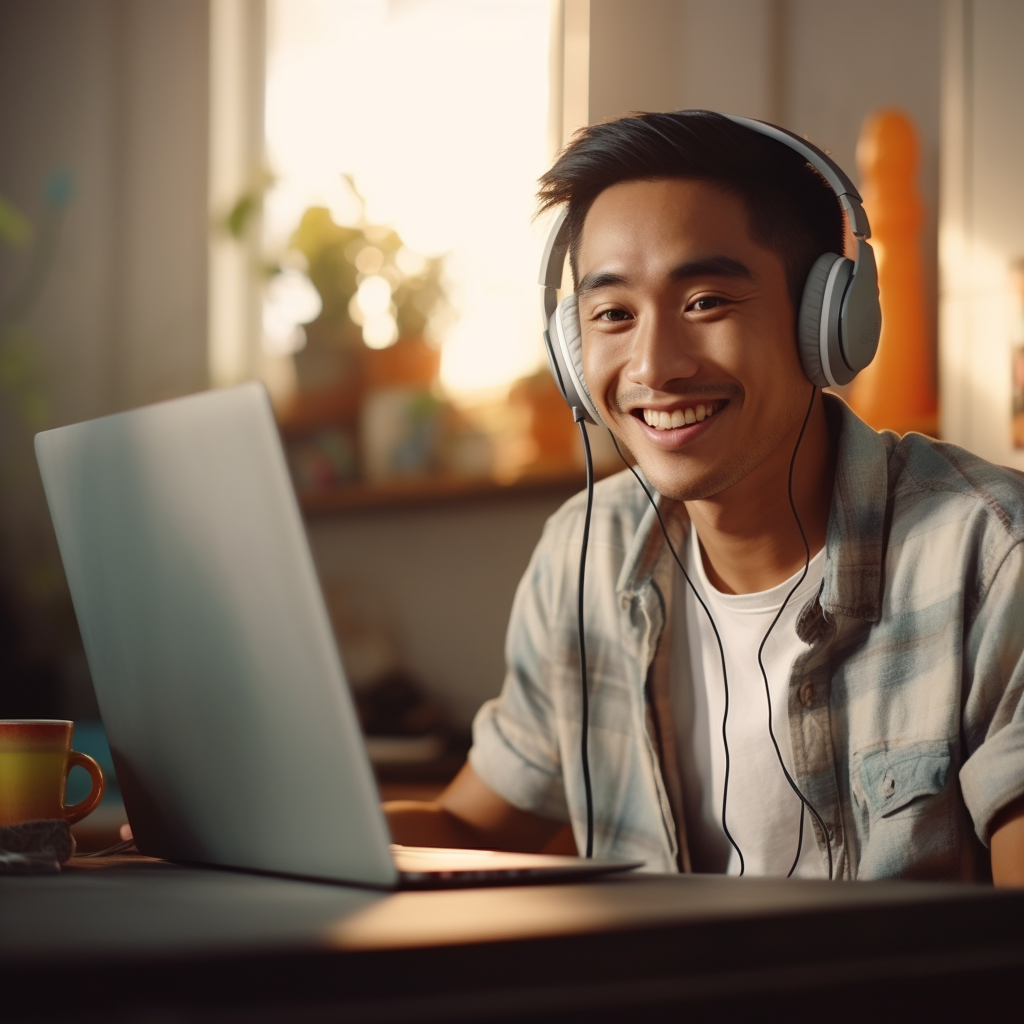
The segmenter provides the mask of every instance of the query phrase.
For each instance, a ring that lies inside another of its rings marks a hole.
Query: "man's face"
[[[686,501],[722,496],[746,480],[739,493],[756,496],[758,486],[777,486],[780,472],[784,480],[812,387],[800,367],[794,335],[794,317],[781,258],[751,240],[744,202],[704,181],[668,179],[620,183],[601,192],[585,218],[576,266],[585,378],[603,420],[632,452],[648,478],[662,494]]]

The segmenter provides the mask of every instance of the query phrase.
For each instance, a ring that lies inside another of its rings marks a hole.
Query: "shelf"
[[[584,473],[567,470],[562,472],[526,476],[510,482],[500,482],[490,477],[434,476],[413,477],[389,481],[346,484],[314,491],[299,492],[299,504],[306,515],[321,515],[353,511],[449,505],[464,502],[547,495],[568,497],[585,487]]]

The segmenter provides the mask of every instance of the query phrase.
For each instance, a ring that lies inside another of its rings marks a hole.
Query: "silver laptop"
[[[332,632],[266,392],[259,384],[205,393],[38,434],[36,452],[99,704],[130,823],[140,852],[174,860],[377,886],[487,884],[582,875],[634,866],[576,858],[393,847]]]

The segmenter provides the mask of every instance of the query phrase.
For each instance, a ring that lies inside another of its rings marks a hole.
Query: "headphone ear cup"
[[[577,301],[575,294],[570,294],[561,301],[551,317],[545,339],[551,368],[560,391],[571,408],[579,408],[587,419],[596,424],[601,424],[601,420],[583,375],[582,338]]]
[[[558,340],[560,310],[557,306],[548,321],[547,328],[544,332],[544,342],[550,370],[559,391],[568,404],[572,406],[572,398],[566,384],[571,380]]]
[[[816,259],[811,268],[804,286],[797,321],[797,339],[799,356],[805,375],[817,387],[848,383],[853,377],[842,358],[839,333],[839,315],[843,294],[853,272],[854,262],[834,253],[824,253]]]
[[[593,401],[586,384],[583,369],[582,342],[582,333],[579,316],[578,303],[575,294],[571,294],[560,303],[557,313],[560,318],[565,345],[570,357],[574,381],[580,385],[579,389],[592,406]]]

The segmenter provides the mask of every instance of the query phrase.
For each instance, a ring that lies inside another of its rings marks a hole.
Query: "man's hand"
[[[402,845],[456,847],[533,852],[542,850],[562,827],[561,823],[516,808],[484,783],[468,763],[434,802],[390,801],[383,805],[394,841]]]
[[[1024,886],[1024,796],[1004,808],[995,819],[990,845],[993,882],[999,886]]]

